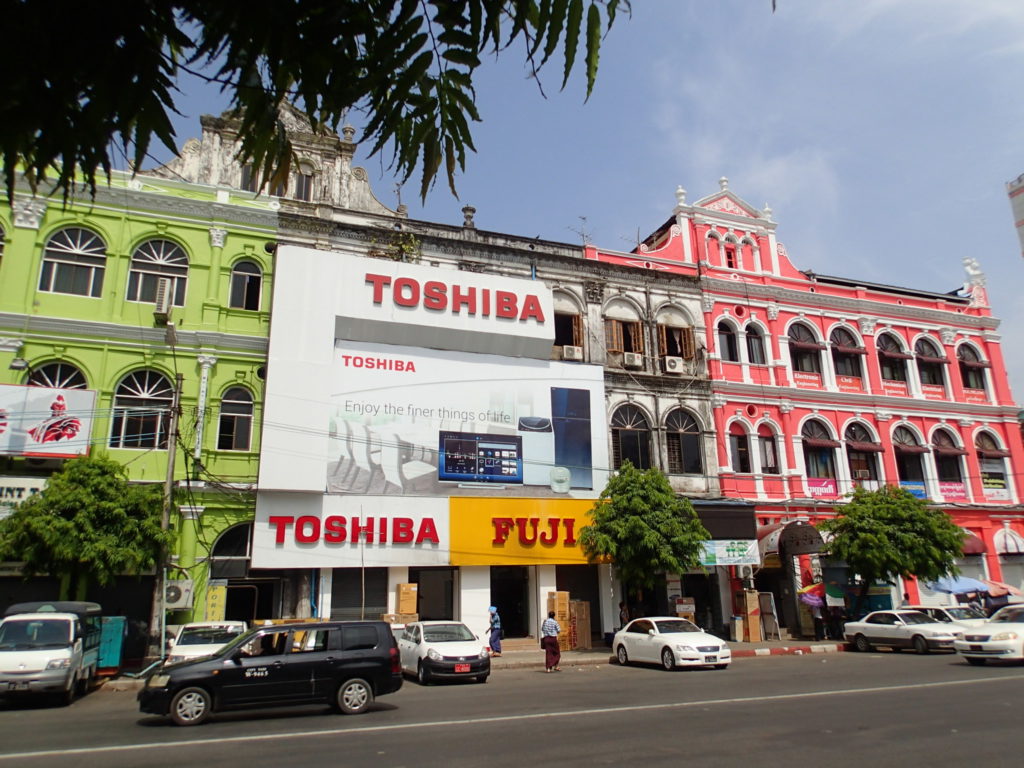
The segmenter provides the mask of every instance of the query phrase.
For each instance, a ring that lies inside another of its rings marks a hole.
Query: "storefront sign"
[[[518,294],[512,291],[466,286],[463,281],[456,283],[438,280],[427,280],[422,283],[413,277],[395,277],[367,272],[364,280],[371,290],[373,304],[379,306],[390,300],[396,307],[409,308],[422,307],[427,310],[454,314],[477,315],[482,318],[494,317],[507,320],[530,321],[540,324],[545,322],[544,311],[539,297],[533,293]]]
[[[205,611],[205,621],[222,621],[225,619],[227,588],[227,580],[211,580],[207,584]]]
[[[979,404],[987,404],[989,400],[986,390],[970,389],[964,388],[964,400],[966,403]]]
[[[901,481],[899,484],[901,488],[905,489],[917,498],[924,499],[928,498],[925,484],[923,482],[915,481]]]
[[[794,383],[799,387],[812,388],[816,388],[820,389],[822,386],[821,375],[808,372],[794,371],[793,374]]]
[[[883,380],[882,383],[883,394],[890,396],[907,396],[908,390],[906,383],[897,381]]]
[[[761,560],[756,538],[755,540],[717,540],[704,542],[701,563],[706,566],[749,565],[760,565]]]
[[[923,394],[926,399],[939,400],[943,400],[947,398],[945,386],[940,385],[921,384],[921,388]]]
[[[568,499],[480,498],[452,497],[450,501],[451,565],[550,564],[586,563],[587,559],[579,546],[578,539],[582,528],[589,524],[593,501]]]
[[[43,477],[27,477],[1,476],[0,481],[0,519],[8,516],[21,503],[30,497],[38,493],[46,486],[47,478]]]
[[[69,458],[87,454],[89,450],[96,393],[90,390],[8,385],[0,385],[0,454],[9,455]]]
[[[836,379],[839,391],[844,392],[848,392],[859,393],[864,391],[862,379],[860,377],[843,375],[837,375]]]
[[[256,568],[306,568],[415,565],[447,565],[449,553],[449,529],[447,503],[445,499],[386,497],[355,497],[261,492],[258,496],[253,535],[252,566]]]
[[[981,479],[985,500],[1009,500],[1010,496],[1005,476],[1003,459],[982,459],[981,464]]]
[[[939,481],[939,488],[940,496],[947,501],[967,501],[967,497],[965,484],[961,482],[949,482]]]
[[[810,495],[813,498],[825,497],[826,498],[833,498],[838,496],[838,490],[837,481],[833,478],[807,478],[807,484]]]

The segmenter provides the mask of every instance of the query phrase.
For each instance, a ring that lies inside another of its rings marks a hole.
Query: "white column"
[[[599,580],[599,590],[600,612],[602,623],[601,629],[603,633],[613,632],[618,625],[618,604],[624,599],[622,594],[621,583],[615,576],[613,566],[605,564],[597,565]]]
[[[556,581],[556,565],[537,565],[536,570],[536,584],[535,599],[532,614],[529,621],[530,633],[535,637],[539,637],[539,629],[542,618],[547,616],[547,602],[548,594],[557,590]]]
[[[460,598],[461,612],[459,619],[469,626],[472,631],[482,639],[486,641],[489,634],[489,628],[488,609],[490,605],[490,566],[460,566]]]
[[[387,613],[398,613],[397,606],[397,594],[398,590],[397,585],[403,583],[408,583],[409,577],[409,567],[388,567],[388,576]]]
[[[211,355],[201,354],[196,358],[201,367],[201,372],[199,394],[197,405],[197,419],[194,452],[194,458],[197,460],[201,459],[201,453],[205,419],[205,413],[208,396],[208,385],[210,369],[217,362],[217,358]]]
[[[317,611],[318,616],[324,619],[330,619],[332,600],[333,568],[321,568],[320,572]]]

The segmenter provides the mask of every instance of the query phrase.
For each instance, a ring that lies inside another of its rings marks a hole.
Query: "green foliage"
[[[284,101],[298,103],[316,129],[336,130],[351,109],[365,115],[365,137],[373,142],[373,154],[391,148],[393,168],[405,181],[421,166],[420,196],[425,198],[443,164],[453,194],[455,169],[464,169],[466,149],[475,151],[469,122],[480,121],[472,78],[485,52],[495,55],[522,41],[526,65],[534,76],[563,43],[563,89],[570,78],[587,7],[585,35],[586,97],[595,84],[600,43],[620,10],[629,11],[629,0],[256,0],[244,3],[221,3],[198,0],[61,4],[57,19],[52,3],[30,0],[7,4],[5,16],[9,61],[32,62],[9,70],[0,107],[0,149],[8,197],[12,196],[17,169],[22,167],[33,187],[54,172],[57,187],[67,194],[79,174],[95,193],[97,170],[109,174],[115,141],[139,168],[154,137],[173,151],[174,134],[168,115],[175,107],[175,81],[181,71],[195,72],[221,85],[242,120],[240,160],[261,169],[264,185],[287,177],[293,150],[279,118]]]
[[[593,523],[583,528],[579,538],[581,547],[590,561],[611,560],[623,582],[634,587],[652,588],[663,573],[681,573],[699,566],[703,542],[712,538],[699,520],[690,501],[676,495],[664,474],[654,468],[641,472],[627,461],[607,483],[592,511]]]
[[[823,552],[832,558],[844,561],[865,580],[867,586],[876,581],[893,582],[897,576],[931,580],[956,571],[955,560],[961,556],[964,533],[945,512],[933,508],[904,489],[889,485],[875,491],[856,488],[849,503],[842,506],[840,515],[819,524],[819,528],[834,535]]]
[[[23,561],[25,575],[48,574],[77,584],[80,590],[84,580],[94,580],[103,585],[109,585],[117,575],[139,573],[156,565],[162,547],[170,547],[174,535],[161,529],[162,494],[159,486],[130,484],[120,464],[104,456],[73,458],[51,477],[43,491],[25,501],[8,517],[0,522],[0,560]]]

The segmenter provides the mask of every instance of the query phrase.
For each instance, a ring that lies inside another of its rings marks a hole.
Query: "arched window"
[[[939,482],[963,483],[963,477],[961,457],[969,453],[960,447],[951,433],[943,429],[938,429],[933,433],[932,442],[932,451],[934,455]]]
[[[795,323],[790,327],[788,334],[791,360],[794,371],[821,374],[820,353],[825,347],[816,339],[812,330],[802,323]]]
[[[627,302],[619,300],[612,300],[605,310],[605,331],[606,349],[610,352],[644,354],[643,326],[635,308]]]
[[[776,437],[771,428],[763,424],[758,429],[758,443],[761,472],[765,474],[780,474],[781,472],[777,448]]]
[[[805,465],[807,477],[812,478],[825,478],[832,479],[836,478],[834,450],[841,444],[832,438],[828,430],[821,422],[812,419],[806,422],[801,431]]]
[[[765,348],[763,335],[758,327],[753,325],[748,325],[746,329],[746,340],[748,363],[756,365],[765,365],[766,361]]]
[[[695,418],[682,409],[675,409],[669,413],[666,419],[666,434],[668,458],[668,470],[670,474],[703,474],[701,431]]]
[[[106,258],[106,245],[100,237],[91,231],[80,228],[66,228],[51,235],[44,248],[39,285],[39,291],[94,297],[101,296]]]
[[[218,450],[239,451],[246,451],[250,449],[254,407],[252,395],[246,389],[239,387],[233,387],[226,391],[221,401],[217,446]]]
[[[696,347],[694,331],[687,318],[681,311],[673,307],[666,307],[659,312],[656,320],[658,336],[658,353],[661,358],[674,357],[689,360],[695,359]]]
[[[993,436],[985,432],[979,432],[975,439],[975,448],[979,461],[981,473],[981,481],[984,495],[987,500],[1006,500],[1010,499],[1007,478],[1006,460],[1010,455],[1009,451],[1001,448]]]
[[[990,363],[981,360],[976,350],[971,345],[963,344],[957,349],[957,355],[961,378],[964,388],[982,390],[986,390],[984,369],[990,367]]]
[[[720,359],[724,361],[739,362],[739,357],[736,333],[732,325],[726,321],[720,321],[717,326],[718,348]]]
[[[852,333],[847,329],[840,327],[835,329],[830,333],[831,353],[836,375],[854,377],[859,379],[863,377],[861,358],[866,354],[866,350],[859,343]]]
[[[59,389],[86,389],[87,385],[85,377],[77,367],[66,363],[59,363],[55,362],[43,365],[31,371],[26,381],[26,385]]]
[[[730,458],[733,471],[739,473],[748,473],[752,471],[750,454],[749,437],[743,425],[738,422],[734,422],[729,429]]]
[[[916,435],[908,427],[900,426],[895,429],[892,437],[899,479],[902,482],[924,482],[924,477],[922,454],[928,453],[928,448],[920,443]]]
[[[907,381],[906,362],[912,356],[903,351],[899,342],[892,334],[882,333],[877,336],[876,343],[881,376],[883,380],[903,382]]]
[[[158,283],[162,278],[170,281],[169,287],[173,305],[184,306],[189,262],[186,252],[176,243],[166,240],[150,240],[141,244],[132,255],[127,294],[128,301],[155,302]]]
[[[314,174],[314,168],[309,162],[299,162],[298,171],[295,178],[295,185],[294,198],[303,201],[311,201],[313,198]]]
[[[849,468],[852,480],[856,483],[866,481],[878,481],[878,469],[877,454],[883,451],[883,446],[878,442],[874,440],[867,428],[860,424],[854,423],[848,426],[844,434]]]
[[[134,372],[125,377],[115,390],[110,448],[167,448],[167,421],[173,400],[173,387],[167,378],[155,371],[144,370]]]
[[[739,264],[737,245],[731,241],[727,241],[724,246],[724,261],[723,266],[729,269],[736,269],[740,268],[740,262]]]
[[[261,300],[262,273],[258,265],[249,261],[240,261],[232,268],[229,305],[233,308],[255,311],[259,311]]]
[[[251,539],[253,523],[242,523],[228,529],[218,537],[212,548],[211,557],[210,577],[219,579],[240,578],[247,576],[251,554]]]
[[[920,379],[922,384],[943,386],[945,382],[943,368],[949,362],[932,340],[921,338],[914,344],[915,356]]]
[[[639,407],[627,403],[616,410],[611,418],[612,452],[613,468],[618,469],[626,459],[639,469],[647,469],[651,467],[650,454],[650,428],[648,420]]]

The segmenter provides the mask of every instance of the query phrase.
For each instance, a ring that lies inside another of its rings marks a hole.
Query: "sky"
[[[977,258],[985,274],[1016,401],[1024,403],[1024,264],[1005,186],[1024,172],[1024,3],[1020,0],[780,0],[773,15],[770,0],[633,0],[631,17],[620,16],[603,45],[596,87],[586,104],[581,68],[562,92],[560,60],[541,70],[545,96],[527,76],[519,48],[509,49],[477,71],[477,105],[483,121],[472,126],[476,153],[468,153],[466,171],[457,177],[458,200],[441,180],[421,205],[418,178],[410,179],[400,194],[412,218],[461,225],[463,204],[474,205],[479,229],[572,243],[590,242],[602,249],[627,251],[671,216],[677,187],[684,186],[690,203],[718,190],[723,175],[734,193],[758,208],[770,204],[780,240],[799,269],[939,292],[954,290],[964,282],[963,257]],[[176,125],[179,146],[199,132],[199,115],[218,114],[229,105],[218,92],[184,80]],[[368,146],[357,152],[356,162],[367,169],[377,198],[393,209],[400,199],[386,158],[367,157]]]

